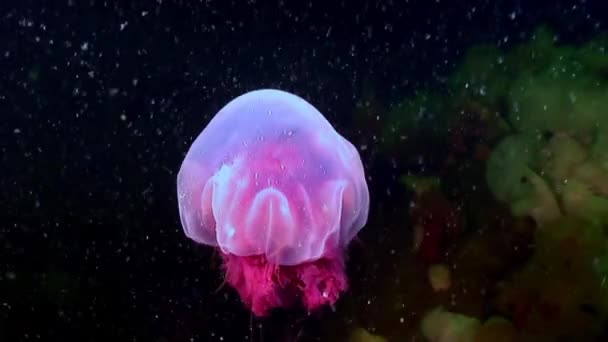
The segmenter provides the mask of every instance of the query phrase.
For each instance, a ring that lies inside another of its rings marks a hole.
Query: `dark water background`
[[[234,97],[255,88],[272,87],[294,92],[312,102],[352,143],[361,148],[372,197],[370,223],[360,235],[366,248],[383,249],[382,241],[393,233],[373,223],[386,212],[395,211],[406,194],[396,186],[396,177],[405,172],[433,169],[442,152],[423,145],[414,147],[419,154],[400,161],[377,157],[382,145],[380,133],[357,125],[352,114],[366,89],[373,88],[376,97],[387,103],[397,102],[423,85],[442,88],[444,80],[467,48],[482,42],[505,46],[527,39],[537,25],[548,22],[565,41],[579,42],[607,28],[608,11],[602,1],[281,1],[137,1],[66,0],[60,1],[2,1],[0,14],[0,341],[57,340],[70,337],[83,341],[200,341],[293,340],[299,334],[302,340],[319,340],[321,322],[335,313],[329,311],[307,318],[298,313],[277,314],[262,323],[252,321],[233,290],[213,291],[223,281],[210,249],[190,243],[181,232],[176,204],[175,175],[188,146],[218,109]],[[359,278],[375,276],[361,249],[355,248],[348,270],[355,284]],[[373,287],[350,295],[364,301],[375,296]]]

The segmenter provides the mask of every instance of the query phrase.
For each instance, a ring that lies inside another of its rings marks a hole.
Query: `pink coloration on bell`
[[[187,236],[197,242],[219,248],[223,256],[227,282],[238,291],[244,303],[257,315],[266,315],[272,308],[291,306],[299,301],[309,312],[325,304],[333,304],[348,286],[344,270],[344,254],[349,243],[366,222],[369,208],[369,194],[360,157],[354,146],[336,132],[318,110],[301,98],[287,92],[267,89],[246,93],[227,104],[211,121],[193,143],[184,160],[178,175],[178,201],[182,225]]]

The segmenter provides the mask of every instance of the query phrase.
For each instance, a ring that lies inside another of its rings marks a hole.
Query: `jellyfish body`
[[[316,108],[298,96],[278,90],[265,89],[253,91],[237,97],[220,110],[193,143],[182,164],[177,179],[178,199],[181,222],[186,235],[196,242],[218,248],[223,258],[227,282],[237,290],[243,302],[259,317],[276,307],[287,307],[300,302],[309,311],[335,302],[348,287],[343,264],[346,247],[368,220],[369,194],[360,157],[355,147],[338,133]]]

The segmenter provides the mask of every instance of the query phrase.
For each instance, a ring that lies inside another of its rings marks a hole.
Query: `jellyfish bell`
[[[338,133],[316,108],[298,96],[279,90],[265,89],[250,92],[235,98],[219,111],[195,140],[186,155],[177,178],[178,203],[181,221],[186,236],[199,243],[215,247],[221,252],[226,276],[226,282],[236,289],[245,305],[256,315],[264,316],[273,308],[292,306],[300,303],[310,312],[324,305],[333,305],[347,288],[344,259],[348,244],[366,223],[369,209],[369,194],[360,157],[355,147]]]

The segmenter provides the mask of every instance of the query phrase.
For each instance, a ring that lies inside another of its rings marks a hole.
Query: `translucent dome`
[[[178,175],[178,197],[181,222],[187,236],[200,243],[219,247],[225,253],[240,256],[265,255],[269,262],[281,265],[293,265],[318,259],[331,252],[346,246],[367,221],[369,202],[369,194],[360,157],[354,146],[335,131],[331,125],[316,108],[301,98],[289,93],[277,90],[266,89],[249,92],[228,103],[211,121],[193,143],[184,160]]]

